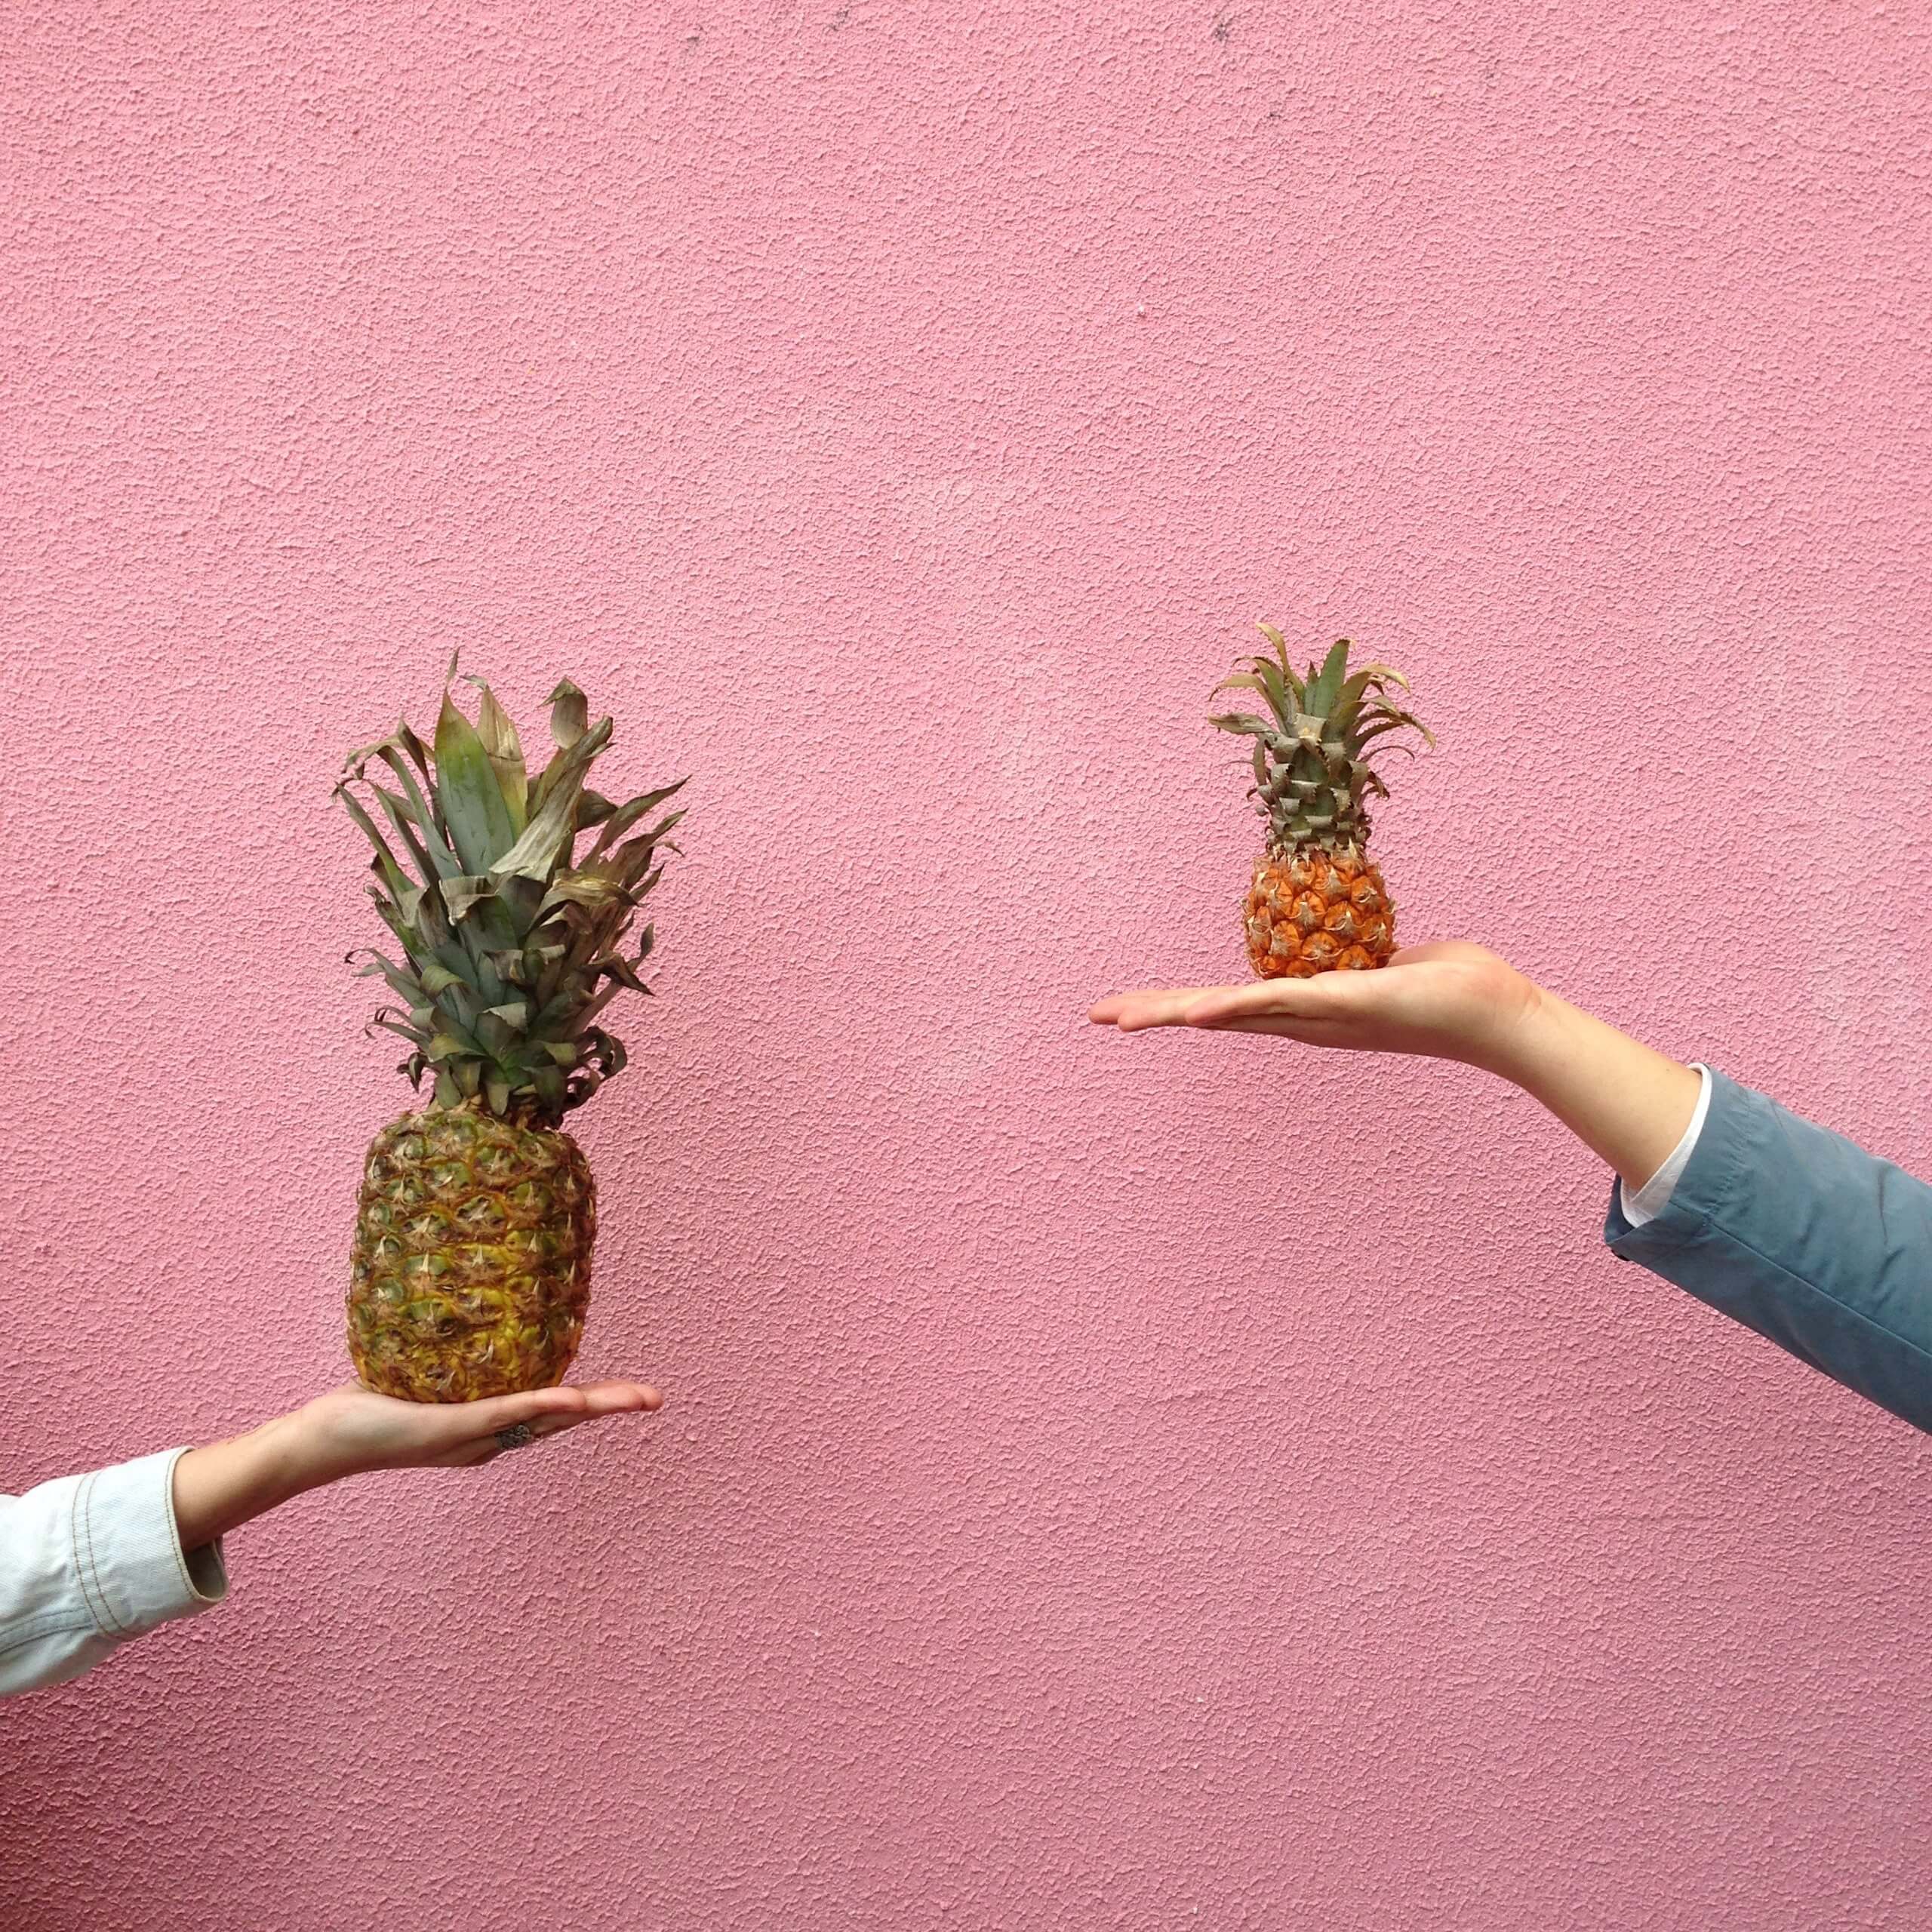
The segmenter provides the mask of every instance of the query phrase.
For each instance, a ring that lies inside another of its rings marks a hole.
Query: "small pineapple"
[[[532,781],[515,728],[485,685],[473,726],[445,691],[432,748],[408,728],[351,755],[336,793],[375,847],[370,895],[401,951],[400,960],[371,949],[363,975],[380,975],[406,1004],[380,1010],[373,1022],[411,1043],[401,1068],[417,1086],[432,1077],[428,1105],[386,1126],[369,1148],[360,1193],[347,1306],[349,1349],[359,1377],[377,1392],[417,1401],[461,1401],[559,1383],[577,1352],[589,1295],[595,1214],[593,1178],[581,1150],[558,1123],[625,1066],[624,1048],[596,1022],[617,992],[648,991],[636,971],[653,946],[648,926],[629,955],[621,945],[663,866],[657,854],[681,811],[636,830],[685,781],[618,804],[586,787],[586,774],[613,731],[608,717],[591,726],[584,694],[565,680],[550,698],[555,755]],[[352,786],[368,792],[389,823],[393,846]]]
[[[1326,971],[1379,968],[1394,951],[1395,909],[1378,869],[1365,853],[1371,826],[1364,801],[1387,790],[1367,762],[1369,746],[1392,731],[1413,728],[1432,746],[1432,734],[1387,696],[1391,685],[1407,691],[1406,679],[1380,664],[1348,672],[1349,640],[1337,641],[1322,663],[1301,678],[1291,668],[1283,634],[1266,623],[1260,626],[1273,653],[1255,657],[1217,688],[1251,690],[1264,698],[1269,715],[1240,712],[1213,715],[1214,726],[1254,738],[1252,796],[1269,826],[1266,849],[1256,863],[1244,905],[1245,936],[1252,968],[1260,977],[1309,977]]]

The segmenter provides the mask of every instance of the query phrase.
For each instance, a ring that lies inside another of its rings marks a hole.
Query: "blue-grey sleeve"
[[[1614,1186],[1605,1235],[1615,1254],[1640,1263],[1918,1428],[1932,1432],[1932,1187],[1713,1070],[1712,1101],[1703,1131],[1668,1205],[1654,1221],[1633,1227]]]

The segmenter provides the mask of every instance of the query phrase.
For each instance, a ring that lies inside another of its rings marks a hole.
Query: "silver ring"
[[[515,1450],[528,1445],[537,1439],[535,1432],[528,1424],[520,1423],[496,1432],[495,1440],[502,1450]]]

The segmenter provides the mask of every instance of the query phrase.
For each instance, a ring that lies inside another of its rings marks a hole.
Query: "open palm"
[[[308,1404],[303,1417],[333,1476],[377,1469],[427,1466],[461,1466],[488,1461],[500,1451],[498,1432],[522,1424],[536,1437],[549,1436],[599,1418],[659,1408],[662,1398],[649,1386],[622,1380],[568,1385],[469,1402],[444,1404],[410,1402],[374,1393],[356,1383],[340,1387]]]
[[[1310,978],[1265,980],[1233,986],[1149,988],[1109,995],[1090,1009],[1090,1020],[1128,1032],[1174,1026],[1277,1034],[1311,1045],[1348,1050],[1400,1052],[1494,1065],[1539,995],[1534,984],[1498,955],[1478,945],[1441,941],[1400,950],[1379,971],[1327,972]]]

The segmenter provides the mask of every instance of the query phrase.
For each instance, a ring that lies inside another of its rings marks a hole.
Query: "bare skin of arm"
[[[1539,987],[1497,955],[1475,945],[1441,942],[1399,951],[1385,968],[1216,988],[1154,988],[1110,995],[1091,1008],[1090,1019],[1130,1033],[1160,1026],[1275,1034],[1309,1045],[1344,1050],[1405,1053],[1461,1061],[1507,1080],[1535,1098],[1635,1189],[1667,1161],[1690,1122],[1701,1089],[1699,1075]]]
[[[409,1466],[469,1466],[488,1461],[502,1452],[497,1432],[522,1423],[541,1438],[603,1417],[656,1411],[662,1404],[656,1390],[632,1382],[612,1381],[579,1386],[562,1386],[470,1403],[418,1404],[377,1395],[355,1384],[336,1389],[245,1435],[189,1451],[175,1463],[174,1507],[182,1549],[192,1551],[306,1491],[365,1471]]]

